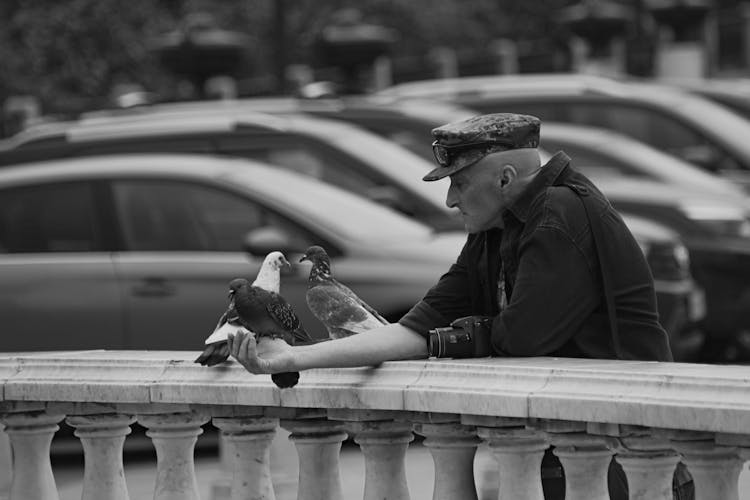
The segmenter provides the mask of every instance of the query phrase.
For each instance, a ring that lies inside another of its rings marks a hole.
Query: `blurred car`
[[[114,153],[168,152],[173,153],[201,153],[243,157],[263,161],[320,179],[396,209],[425,223],[438,230],[461,230],[463,226],[457,211],[450,209],[443,203],[448,181],[421,183],[421,178],[434,165],[390,141],[351,124],[298,114],[274,115],[243,110],[230,102],[219,101],[138,108],[121,113],[94,116],[75,121],[52,123],[28,130],[4,142],[0,148],[0,166],[47,159]]]
[[[306,307],[305,296],[309,266],[295,263],[308,245],[321,244],[331,253],[335,275],[393,322],[414,305],[454,260],[466,238],[462,232],[436,233],[423,224],[327,184],[280,169],[245,160],[181,155],[115,155],[44,162],[0,169],[0,315],[4,351],[105,348],[166,349],[198,350],[225,308],[228,282],[235,277],[254,278],[267,251],[283,250],[295,269],[282,277],[282,294],[291,302],[309,333],[321,338],[328,335]]]
[[[198,349],[225,306],[227,281],[236,276],[254,276],[266,251],[284,249],[291,262],[308,244],[322,244],[331,252],[335,274],[393,322],[409,309],[453,262],[466,236],[462,233],[435,233],[431,228],[378,205],[312,179],[246,160],[167,154],[161,155],[112,155],[42,162],[0,169],[0,301],[0,321],[11,335],[4,339],[3,350],[104,348]],[[683,327],[701,313],[692,299],[695,288],[688,269],[686,249],[672,232],[647,221],[629,217],[628,223],[644,251],[655,278],[662,321],[679,336],[688,331]],[[307,329],[317,337],[325,334],[303,304],[308,268],[296,265],[294,272],[282,277],[282,293],[294,306]]]
[[[544,123],[551,121],[572,123],[602,127],[618,131],[691,162],[711,172],[721,174],[750,191],[750,122],[720,105],[669,85],[646,83],[624,82],[597,76],[576,74],[527,74],[501,76],[471,77],[403,83],[383,90],[377,95],[394,99],[428,98],[449,102],[485,113],[500,112],[528,113],[540,117]]]
[[[266,113],[280,115],[297,115],[301,114],[350,123],[393,141],[429,161],[433,161],[431,130],[446,123],[476,115],[476,111],[448,103],[444,103],[421,99],[411,99],[395,102],[391,99],[376,98],[371,96],[343,96],[339,97],[308,99],[289,97],[271,97],[245,98],[229,101],[195,101],[153,105],[148,108],[151,113],[189,113],[204,116],[211,113],[223,113],[227,110]],[[82,117],[84,121],[96,117],[112,117],[129,113],[116,110],[86,112]]]
[[[679,79],[660,80],[661,83],[672,85],[705,98],[722,105],[750,120],[750,79],[742,78],[727,79],[709,78],[681,78]]]
[[[647,144],[620,133],[608,129],[568,123],[547,122],[542,125],[540,147],[549,154],[561,150],[565,151],[572,159],[574,167],[593,180],[601,178],[619,177],[634,180],[645,180],[661,182],[690,189],[697,189],[724,197],[727,201],[731,200],[750,210],[750,197],[746,191],[729,180],[709,173],[693,164],[659,150]]]

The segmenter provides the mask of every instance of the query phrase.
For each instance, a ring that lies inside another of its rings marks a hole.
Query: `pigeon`
[[[308,289],[306,293],[306,301],[310,310],[317,319],[321,321],[328,331],[330,339],[336,339],[346,337],[384,325],[390,324],[379,313],[357,296],[352,290],[335,279],[332,274],[329,256],[321,246],[310,246],[299,261],[312,261],[312,266],[308,280]]]
[[[267,337],[281,338],[291,345],[298,343],[313,343],[312,339],[302,326],[292,307],[280,294],[280,268],[290,265],[281,252],[271,252],[266,256],[256,279],[252,284],[247,279],[237,278],[231,281],[229,287],[229,305],[219,320],[214,332],[206,340],[207,348],[194,362],[210,366],[223,362],[228,358],[227,334],[242,327],[254,333],[257,338]],[[299,372],[272,374],[272,379],[279,388],[293,387],[299,380]]]

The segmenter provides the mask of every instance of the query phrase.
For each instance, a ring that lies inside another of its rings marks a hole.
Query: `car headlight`
[[[665,241],[666,242],[652,242],[648,244],[639,243],[644,253],[654,279],[659,280],[680,280],[690,277],[690,266],[689,251],[682,243]]]
[[[728,236],[750,237],[750,220],[748,220],[748,215],[743,208],[730,205],[704,204],[684,203],[680,208],[687,217],[719,235]]]

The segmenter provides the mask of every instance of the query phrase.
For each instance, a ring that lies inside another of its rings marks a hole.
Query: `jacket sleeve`
[[[399,323],[427,337],[430,329],[448,326],[450,322],[459,317],[471,314],[470,290],[467,263],[471,237],[464,246],[457,260],[450,268],[427,293],[424,298],[399,320]]]

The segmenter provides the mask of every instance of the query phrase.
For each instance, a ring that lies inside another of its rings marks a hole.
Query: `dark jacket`
[[[457,261],[417,305],[401,319],[400,323],[427,337],[429,329],[446,326],[456,318],[472,315],[493,316],[492,345],[495,354],[503,356],[554,356],[613,359],[672,360],[667,334],[658,322],[653,279],[642,251],[619,215],[591,182],[569,166],[570,159],[561,151],[550,160],[503,216],[504,228],[469,235]],[[598,223],[605,236],[604,250],[613,285],[620,349],[615,348],[609,324],[598,258],[582,196],[592,197],[593,203],[592,223]],[[498,303],[498,284],[502,265],[508,305],[501,312]]]

